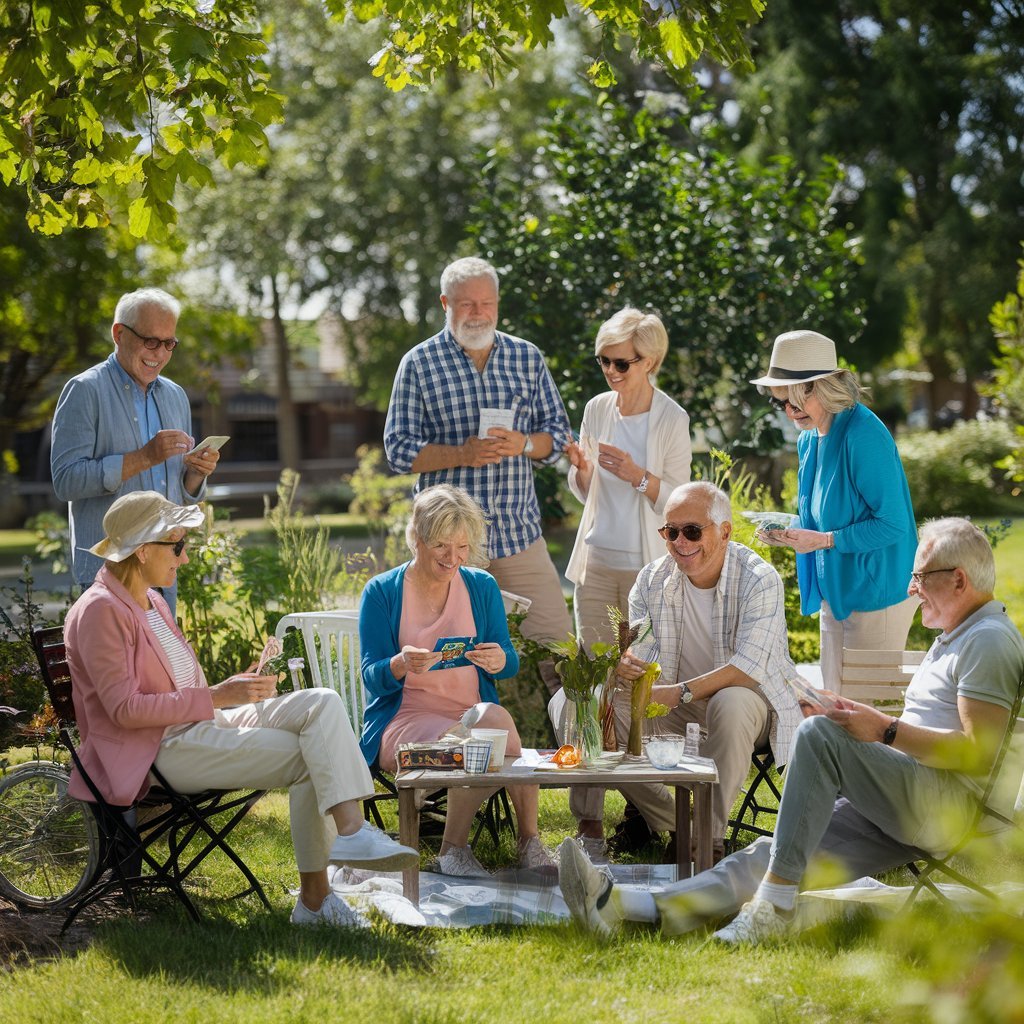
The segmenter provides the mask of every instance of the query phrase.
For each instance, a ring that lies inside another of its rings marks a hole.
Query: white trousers
[[[902,602],[874,611],[851,613],[845,621],[835,619],[827,602],[823,602],[820,614],[821,667],[824,688],[840,692],[843,647],[861,650],[901,651],[905,648],[909,630],[920,601],[915,597],[909,597]]]
[[[176,790],[188,793],[206,789],[289,788],[291,834],[298,870],[305,873],[325,869],[331,844],[337,833],[333,819],[327,812],[337,804],[370,796],[374,791],[372,779],[357,744],[341,697],[332,690],[312,687],[255,704],[215,710],[215,719],[198,723],[163,741],[154,764]]]

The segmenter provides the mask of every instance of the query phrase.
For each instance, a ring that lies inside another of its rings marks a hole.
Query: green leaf
[[[152,216],[152,208],[145,197],[138,197],[129,206],[129,230],[132,236],[139,238],[145,238],[149,230]]]

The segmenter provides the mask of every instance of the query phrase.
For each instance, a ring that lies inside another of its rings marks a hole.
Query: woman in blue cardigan
[[[817,332],[802,330],[780,335],[775,341],[768,375],[751,382],[771,390],[770,403],[787,415],[801,431],[798,440],[798,527],[760,532],[757,537],[767,545],[787,545],[795,550],[803,614],[820,613],[822,675],[826,688],[839,690],[843,649],[903,650],[918,602],[907,595],[917,544],[917,532],[908,484],[893,437],[881,421],[861,403],[862,391],[853,372],[838,368],[834,342]]]
[[[519,755],[521,748],[517,729],[509,713],[499,706],[495,680],[515,675],[520,661],[510,640],[501,593],[493,577],[481,569],[469,568],[467,562],[485,560],[487,527],[482,509],[465,491],[445,484],[425,489],[416,497],[406,534],[413,560],[369,580],[362,597],[359,620],[362,679],[369,696],[360,744],[367,763],[393,772],[396,768],[396,749],[401,743],[437,740],[459,721],[466,710],[482,701],[487,705],[478,726],[508,730],[506,754]],[[448,790],[447,815],[437,869],[448,875],[484,876],[488,874],[469,848],[468,838],[473,816],[488,794],[485,790],[454,787]],[[538,786],[508,786],[518,823],[520,867],[533,869],[555,866],[537,835]],[[472,636],[476,644],[458,665],[435,669],[443,656],[434,650],[439,637]]]

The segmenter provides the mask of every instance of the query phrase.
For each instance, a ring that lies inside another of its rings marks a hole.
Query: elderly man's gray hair
[[[134,326],[141,312],[147,308],[158,308],[178,318],[181,310],[180,302],[164,290],[153,287],[147,287],[122,295],[117,304],[114,315],[114,322]]]
[[[468,281],[484,277],[490,278],[494,284],[495,288],[499,289],[499,280],[497,272],[489,262],[477,257],[466,257],[454,261],[447,266],[442,273],[440,278],[441,294],[449,298],[453,291],[460,285]]]
[[[923,546],[927,541],[930,546],[928,569],[961,568],[974,588],[981,593],[990,594],[994,591],[996,578],[994,558],[990,542],[982,530],[965,518],[949,517],[929,521],[920,529],[919,544]]]
[[[716,524],[732,523],[732,512],[730,498],[724,491],[707,481],[694,481],[679,485],[669,495],[666,506],[687,500],[698,495],[704,498],[707,506],[709,520]]]

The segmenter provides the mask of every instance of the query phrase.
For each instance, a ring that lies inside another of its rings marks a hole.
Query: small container
[[[683,754],[685,756],[699,756],[700,742],[700,727],[698,723],[691,722],[686,725],[686,733]]]
[[[476,774],[483,774],[487,772],[491,754],[492,744],[490,740],[470,739],[464,743],[464,769],[467,773]]]
[[[652,766],[660,770],[670,770],[676,767],[680,759],[683,755],[685,742],[684,737],[676,734],[662,734],[649,737],[645,740],[645,751]]]

